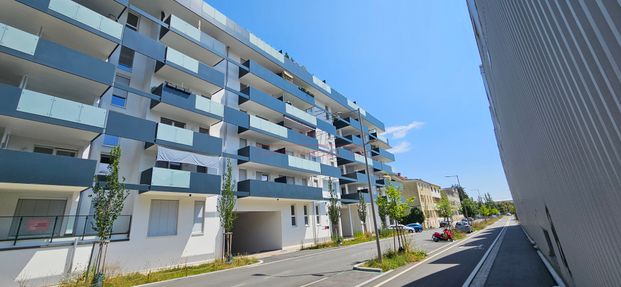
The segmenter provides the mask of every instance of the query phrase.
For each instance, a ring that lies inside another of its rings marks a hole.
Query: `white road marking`
[[[462,286],[463,287],[469,287],[470,285],[481,268],[483,264],[498,241],[500,237],[501,239],[504,233],[505,233],[506,227],[511,221],[507,220],[504,225],[502,230],[500,231],[498,235],[489,247],[483,256],[470,274]]]
[[[318,280],[299,286],[301,287],[305,287],[310,286],[312,285],[328,279],[331,277],[325,277],[323,278],[322,278]]]

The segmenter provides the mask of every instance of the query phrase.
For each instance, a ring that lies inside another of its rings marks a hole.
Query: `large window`
[[[293,226],[297,226],[296,217],[295,209],[295,205],[291,205],[290,207],[291,217],[291,225]]]
[[[163,117],[161,117],[160,122],[163,124],[169,125],[181,128],[185,128],[185,125],[187,125],[183,122],[177,121]]]
[[[126,23],[126,26],[131,29],[135,31],[139,30],[138,29],[139,21],[140,17],[136,15],[130,12],[129,11]]]
[[[192,232],[192,234],[203,234],[204,230],[204,226],[205,202],[203,201],[195,201],[194,208],[194,222]]]
[[[133,63],[134,57],[135,52],[132,50],[123,46],[121,49],[119,59],[119,68],[120,68],[126,71],[131,72],[133,67]]]
[[[128,96],[128,92],[124,90],[118,88],[114,88],[113,90],[113,94],[111,100],[111,104],[114,106],[125,108]],[[130,84],[130,80],[129,78],[118,75],[115,78],[115,83],[121,84],[125,86],[129,86]]]
[[[154,200],[151,201],[148,231],[148,236],[158,236],[177,235],[178,208],[179,202],[176,200]]]

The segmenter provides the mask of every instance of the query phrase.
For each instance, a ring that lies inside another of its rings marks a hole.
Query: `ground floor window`
[[[194,222],[193,227],[192,234],[203,234],[204,230],[204,226],[205,202],[203,201],[195,201],[194,208]]]
[[[295,209],[295,205],[291,205],[290,207],[291,217],[291,224],[292,226],[296,226],[297,225],[296,218]]]
[[[176,235],[177,233],[178,209],[179,201],[175,200],[154,200],[151,201],[148,232],[148,236],[157,236]]]
[[[51,235],[53,230],[54,235],[60,235],[63,220],[70,218],[65,218],[64,214],[67,201],[54,199],[19,199],[15,211],[14,216],[12,220],[9,234],[12,236],[19,234],[19,237],[29,236],[36,237],[42,235]]]
[[[316,220],[316,224],[319,225],[321,224],[320,221],[319,206],[320,205],[315,205],[315,210]]]
[[[309,224],[308,207],[309,206],[305,205],[303,206],[304,216],[304,222],[307,227]]]

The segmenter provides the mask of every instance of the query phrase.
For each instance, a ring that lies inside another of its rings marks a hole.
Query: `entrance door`
[[[19,237],[34,238],[45,236],[51,236],[53,231],[55,236],[60,235],[61,228],[64,217],[64,213],[66,205],[66,200],[36,199],[19,199],[16,208],[10,234],[13,236],[17,235],[17,231],[19,227]]]

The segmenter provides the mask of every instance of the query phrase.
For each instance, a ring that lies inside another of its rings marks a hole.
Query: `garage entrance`
[[[234,224],[233,235],[233,241],[232,250],[233,254],[249,254],[282,249],[282,230],[281,215],[279,211],[271,211],[269,212],[237,212],[237,217]]]

